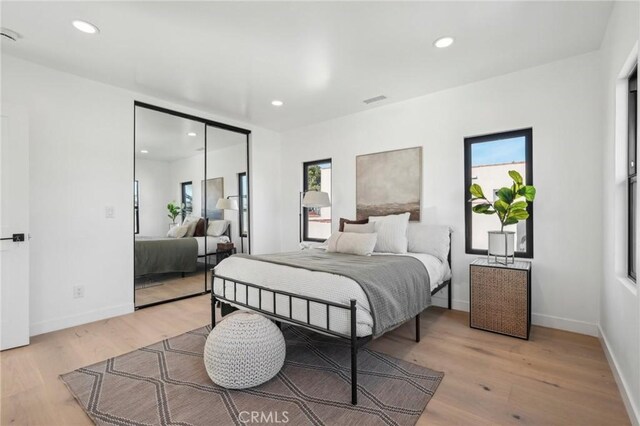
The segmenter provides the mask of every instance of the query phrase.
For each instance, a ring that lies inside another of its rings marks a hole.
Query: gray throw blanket
[[[183,272],[192,272],[196,270],[198,253],[198,245],[195,238],[158,238],[136,237],[135,241],[134,258],[135,260],[134,265],[136,277],[154,273]]]
[[[351,279],[359,284],[368,298],[374,323],[373,336],[377,337],[414,317],[431,305],[430,279],[424,264],[413,257],[392,255],[362,256],[338,253],[329,253],[319,250],[303,250],[303,251],[254,256],[241,254],[235,255],[255,260],[343,276]]]

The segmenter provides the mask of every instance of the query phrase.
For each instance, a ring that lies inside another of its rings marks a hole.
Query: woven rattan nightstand
[[[513,264],[506,265],[489,263],[486,258],[474,260],[470,265],[470,327],[507,335],[528,340],[531,321],[531,262],[517,261]]]

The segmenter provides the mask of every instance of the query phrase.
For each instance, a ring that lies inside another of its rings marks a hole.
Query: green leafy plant
[[[512,187],[503,187],[498,190],[496,194],[498,199],[492,203],[486,197],[480,185],[476,184],[472,184],[469,189],[472,196],[469,202],[478,202],[471,208],[474,213],[490,215],[497,214],[501,223],[501,231],[503,231],[505,226],[515,224],[522,220],[526,220],[530,215],[527,211],[528,203],[534,201],[536,194],[536,188],[531,185],[524,185],[522,176],[516,170],[510,170],[508,173],[513,181]]]
[[[172,221],[172,223],[176,223],[175,222],[176,217],[180,215],[181,211],[181,206],[175,202],[170,202],[167,206],[168,212],[169,212],[168,216]]]

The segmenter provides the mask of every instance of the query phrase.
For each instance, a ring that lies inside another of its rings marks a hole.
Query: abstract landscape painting
[[[422,147],[411,148],[356,156],[356,206],[358,219],[364,219],[370,216],[380,216],[410,212],[410,221],[420,221],[421,205],[422,159]]]
[[[224,219],[224,211],[215,208],[217,203],[220,198],[224,198],[224,177],[218,177],[220,178],[206,179],[206,192],[205,189],[205,181],[202,181],[202,196],[203,200],[201,213],[204,218],[216,220]]]

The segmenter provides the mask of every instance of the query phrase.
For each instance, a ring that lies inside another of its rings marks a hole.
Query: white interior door
[[[0,244],[0,351],[29,344],[29,148],[27,115],[24,110],[3,104],[1,116],[0,169]],[[23,235],[25,240],[21,242],[13,241],[14,234]]]

